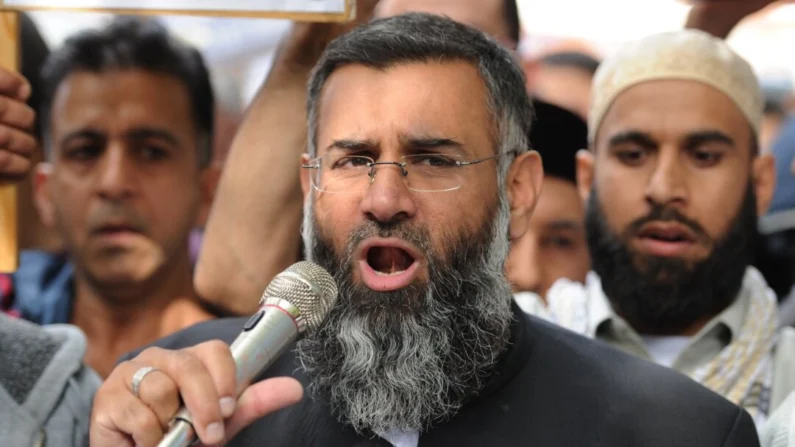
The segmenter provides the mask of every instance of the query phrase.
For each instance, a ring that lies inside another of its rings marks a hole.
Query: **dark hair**
[[[533,103],[536,117],[530,137],[532,148],[539,152],[542,158],[544,173],[545,177],[553,177],[570,182],[576,185],[576,155],[578,151],[588,147],[586,122],[576,114],[554,105],[535,99]]]
[[[521,30],[519,14],[516,0],[505,0],[503,9],[505,24],[506,22],[508,36],[516,43],[518,44],[521,38],[520,34]]]
[[[434,61],[465,61],[477,68],[488,92],[487,103],[495,125],[493,131],[498,152],[516,151],[521,152],[527,150],[532,118],[532,106],[525,88],[525,79],[521,68],[507,50],[481,32],[441,16],[419,13],[409,13],[393,17],[375,20],[336,39],[329,44],[315,68],[310,79],[307,104],[309,122],[308,135],[308,151],[311,156],[316,155],[318,114],[317,105],[322,90],[327,80],[336,69],[345,65],[358,64],[376,69],[383,70],[397,64]],[[501,157],[500,172],[506,172],[512,158]]]
[[[68,39],[61,48],[51,54],[44,65],[41,77],[42,97],[40,105],[40,119],[45,150],[49,151],[49,140],[50,114],[55,93],[62,82],[73,72],[84,71],[99,73],[116,69],[139,69],[172,76],[178,79],[187,87],[198,137],[199,165],[206,168],[212,158],[212,138],[214,122],[214,98],[208,70],[199,51],[173,38],[161,24],[150,18],[119,17],[102,30],[91,30],[82,32]]]
[[[586,72],[589,76],[593,77],[601,62],[590,55],[576,51],[562,51],[553,53],[543,56],[540,60],[543,65],[558,67],[576,68]]]

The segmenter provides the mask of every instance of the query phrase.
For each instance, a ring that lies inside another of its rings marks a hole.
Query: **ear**
[[[44,226],[52,229],[55,225],[55,215],[54,204],[51,192],[52,188],[51,179],[52,181],[52,165],[47,162],[41,162],[36,165],[33,174],[33,197],[35,207]]]
[[[538,152],[532,150],[518,156],[512,164],[509,170],[506,186],[510,207],[510,240],[518,239],[526,233],[531,215],[541,193],[543,181],[543,169],[541,157]]]
[[[196,226],[200,228],[204,228],[206,224],[214,199],[217,188],[220,181],[222,170],[221,166],[218,162],[214,162],[209,166],[201,171],[200,178],[200,194],[199,213],[198,211]]]
[[[301,166],[298,168],[301,170],[300,177],[303,195],[304,200],[305,202],[311,189],[310,172],[312,170],[302,167],[308,164],[310,159],[308,154],[305,153],[301,155]]]
[[[757,212],[760,217],[766,213],[774,195],[776,182],[776,170],[774,158],[772,154],[764,154],[756,157],[753,161],[752,169],[753,179],[753,187],[756,195],[757,207]]]
[[[594,154],[590,151],[586,149],[582,149],[576,153],[576,181],[579,194],[584,203],[587,203],[589,197],[592,189],[594,173]]]

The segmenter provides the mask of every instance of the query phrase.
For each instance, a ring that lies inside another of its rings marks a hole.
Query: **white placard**
[[[0,7],[15,9],[90,10],[128,11],[132,13],[139,11],[155,12],[159,11],[179,13],[186,12],[213,13],[217,12],[258,15],[279,14],[322,14],[343,15],[347,13],[346,0],[49,0],[0,0]]]

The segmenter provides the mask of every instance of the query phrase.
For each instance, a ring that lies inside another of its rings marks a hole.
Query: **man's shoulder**
[[[23,445],[30,442],[30,435],[39,432],[43,426],[49,435],[57,434],[56,439],[70,439],[81,445],[88,441],[88,419],[86,415],[90,413],[93,396],[101,382],[98,375],[82,363],[86,347],[85,337],[78,328],[66,325],[55,325],[44,328],[25,321],[0,315],[0,398],[0,420],[4,418],[8,445]],[[0,423],[0,433],[4,424]]]
[[[21,253],[19,267],[11,276],[11,286],[8,291],[11,295],[11,299],[6,299],[10,308],[19,312],[23,318],[38,324],[67,323],[71,307],[73,272],[73,268],[65,254],[56,254],[35,250],[26,250]]]
[[[661,436],[666,439],[694,436],[705,443],[698,445],[724,445],[711,440],[735,437],[753,441],[757,436],[749,414],[727,400],[680,373],[622,352],[602,342],[590,339],[536,318],[528,316],[532,328],[529,332],[533,338],[532,376],[543,377],[548,387],[554,387],[578,403],[572,406],[572,411],[596,411],[603,417],[603,423],[617,431],[633,437]],[[555,391],[550,388],[549,399],[553,398]],[[728,443],[727,445],[757,445]]]
[[[673,370],[623,352],[601,341],[588,338],[545,321],[529,316],[535,333],[534,348],[535,362],[540,356],[549,368],[569,369],[572,365],[587,373],[577,375],[576,380],[599,385],[601,390],[619,393],[638,400],[655,399],[657,404],[668,403],[679,406],[679,399],[669,400],[670,391],[686,392],[691,398],[731,410],[736,408],[726,400],[684,375]]]

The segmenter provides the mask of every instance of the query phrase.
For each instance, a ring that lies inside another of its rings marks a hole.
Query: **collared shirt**
[[[584,300],[585,314],[585,327],[570,328],[589,337],[598,339],[619,349],[650,361],[654,360],[642,338],[623,318],[616,314],[602,289],[600,278],[594,272],[588,274],[585,286],[561,280],[551,288],[547,298],[551,303],[572,300]],[[708,363],[720,354],[740,332],[749,313],[749,307],[751,300],[751,292],[745,281],[734,302],[722,312],[713,318],[697,333],[690,340],[673,362],[672,368],[681,372],[692,371]],[[771,397],[771,408],[775,409],[795,388],[795,328],[783,328],[778,332],[777,344],[774,351],[774,378]],[[558,311],[553,304],[551,312],[554,320]]]
[[[727,308],[707,323],[698,333],[691,337],[689,342],[674,361],[672,367],[679,371],[691,371],[709,362],[721,352],[741,330],[750,302],[750,293],[746,288],[742,288],[736,300]],[[589,312],[589,335],[640,357],[653,361],[648,349],[641,336],[622,318],[615,313],[601,287],[601,282],[595,273],[590,273],[587,280]]]

